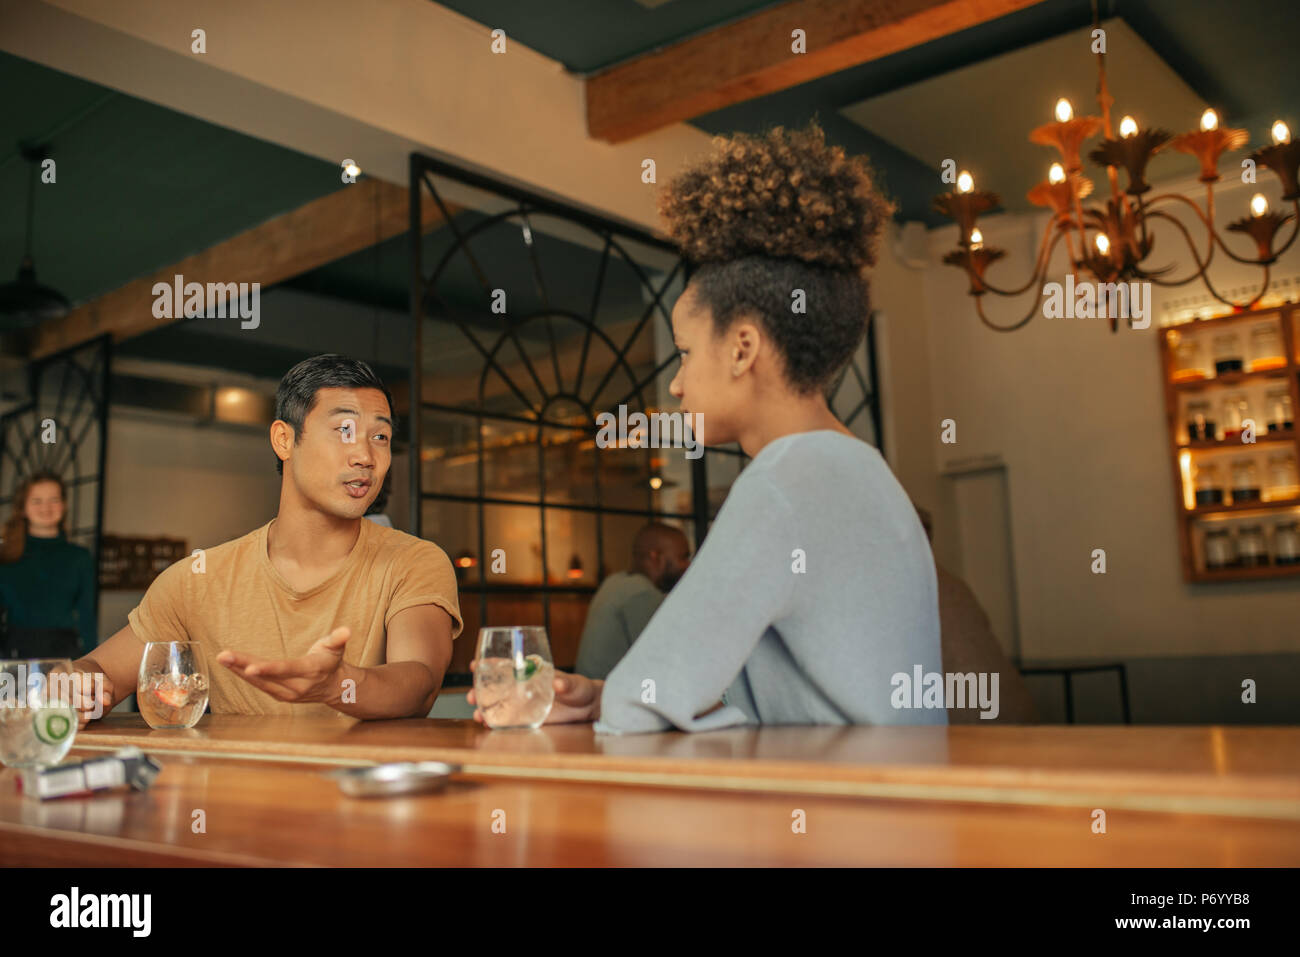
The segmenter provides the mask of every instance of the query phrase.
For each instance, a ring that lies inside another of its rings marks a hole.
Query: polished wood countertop
[[[18,771],[0,768],[0,864],[7,866],[199,865],[390,866],[806,866],[1300,866],[1300,730],[1285,728],[1151,727],[746,728],[700,734],[597,736],[589,725],[549,726],[536,732],[493,732],[470,721],[416,719],[395,721],[207,716],[190,731],[152,731],[135,715],[113,715],[79,733],[71,757],[91,757],[127,744],[141,746],[164,767],[151,789],[41,802],[18,792]],[[336,768],[393,760],[443,760],[463,767],[443,792],[390,798],[349,798],[324,774]],[[1106,833],[1093,832],[1094,810],[1106,811]],[[201,809],[204,828],[194,830],[195,811]]]
[[[536,731],[492,731],[470,720],[411,719],[367,722],[347,717],[307,718],[208,715],[188,731],[154,731],[136,714],[108,716],[78,734],[78,747],[108,750],[131,744],[156,753],[319,760],[344,765],[423,760],[444,760],[481,775],[614,784],[1002,803],[1090,805],[1300,820],[1300,729],[1283,727],[981,726],[848,727],[753,727],[694,734],[595,735],[590,724],[546,726]]]

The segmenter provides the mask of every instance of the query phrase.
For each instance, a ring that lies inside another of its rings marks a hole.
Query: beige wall
[[[131,536],[164,536],[185,538],[188,549],[213,546],[239,536],[270,520],[277,510],[280,485],[266,434],[147,420],[114,407],[109,422],[109,439],[104,488],[104,534]],[[101,640],[125,626],[127,613],[139,602],[143,592],[107,590],[101,594],[99,631]]]

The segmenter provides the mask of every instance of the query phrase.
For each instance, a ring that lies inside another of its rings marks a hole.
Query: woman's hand
[[[580,675],[557,672],[554,681],[555,696],[554,703],[544,723],[549,724],[587,722],[598,720],[600,713],[600,699],[604,681],[591,679]],[[469,704],[477,704],[474,691],[471,687],[466,699]],[[483,723],[482,713],[476,706],[473,715],[474,720]],[[476,671],[477,659],[469,664],[472,672]]]

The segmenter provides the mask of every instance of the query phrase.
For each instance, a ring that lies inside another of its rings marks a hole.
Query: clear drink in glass
[[[474,684],[476,703],[487,725],[492,728],[539,728],[544,722],[554,702],[554,667],[545,627],[485,627],[480,630]]]
[[[146,724],[155,729],[185,729],[193,727],[203,715],[209,699],[209,678],[204,656],[199,642],[148,642],[142,655],[137,688],[137,704]]]
[[[23,659],[0,661],[0,686],[4,689],[0,699],[0,763],[14,768],[39,768],[57,764],[66,756],[75,738],[79,718],[73,704],[78,683],[84,676],[74,672],[69,659],[59,659]]]

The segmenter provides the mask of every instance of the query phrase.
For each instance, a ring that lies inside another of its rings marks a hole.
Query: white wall
[[[956,227],[931,231],[930,265],[915,301],[924,312],[926,331],[908,331],[909,343],[893,358],[896,367],[928,367],[933,408],[927,413],[921,400],[904,408],[899,430],[919,438],[897,465],[912,494],[931,494],[947,480],[922,475],[925,445],[939,471],[950,460],[999,455],[1008,469],[1018,609],[1025,658],[1043,659],[1294,652],[1300,649],[1297,615],[1300,579],[1193,586],[1182,582],[1175,501],[1157,342],[1164,304],[1204,293],[1198,282],[1155,297],[1155,320],[1148,330],[1111,332],[1107,320],[1036,319],[1017,332],[999,333],[984,327],[976,316],[963,271],[938,261],[956,242]],[[989,273],[990,280],[1012,289],[1027,280],[1045,217],[997,216],[980,221],[985,243],[1009,252]],[[1267,182],[1215,192],[1222,222],[1244,215],[1249,196],[1258,189],[1278,208],[1277,191]],[[1190,257],[1174,229],[1160,229],[1153,263],[1176,263],[1175,277],[1187,276]],[[986,308],[998,322],[1018,320],[1041,295],[1041,286],[1015,301],[988,295]],[[1210,272],[1221,290],[1255,280],[1260,270],[1234,266],[1219,255]],[[1275,276],[1294,277],[1300,272],[1300,247],[1293,247],[1275,270]],[[939,444],[939,422],[946,417],[957,421],[957,445]],[[1108,574],[1091,573],[1091,551],[1105,548]],[[1059,247],[1048,281],[1063,281],[1065,258]],[[1229,240],[1238,254],[1251,254],[1243,236]],[[895,405],[916,389],[896,389]],[[936,539],[946,531],[936,514]]]
[[[162,536],[185,539],[188,548],[210,547],[242,535],[273,518],[278,507],[280,480],[274,468],[274,457],[266,434],[148,420],[116,407],[110,413],[103,528],[104,534],[130,536]],[[101,640],[125,626],[127,613],[138,603],[144,592],[107,590],[101,593],[99,629]]]

